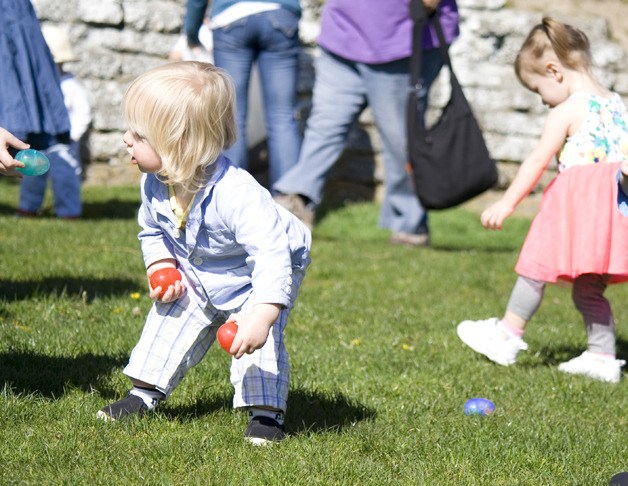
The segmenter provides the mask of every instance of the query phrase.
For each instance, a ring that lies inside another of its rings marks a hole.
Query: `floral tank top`
[[[628,111],[620,96],[615,93],[608,98],[582,93],[575,93],[570,96],[588,97],[588,112],[581,126],[576,133],[567,138],[558,155],[558,168],[560,172],[577,165],[618,162],[628,157]]]

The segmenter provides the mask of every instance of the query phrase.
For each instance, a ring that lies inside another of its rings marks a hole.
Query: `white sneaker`
[[[621,367],[625,365],[627,361],[599,355],[585,351],[581,355],[566,362],[560,363],[558,367],[559,370],[566,373],[587,376],[594,379],[606,382],[617,383],[620,381],[621,373]]]
[[[467,320],[460,323],[457,328],[457,333],[460,339],[468,346],[475,351],[486,356],[492,361],[504,366],[508,366],[515,363],[518,352],[522,350],[527,350],[528,346],[522,339],[507,332],[499,323],[499,319],[495,318],[491,318],[486,320],[474,321]]]

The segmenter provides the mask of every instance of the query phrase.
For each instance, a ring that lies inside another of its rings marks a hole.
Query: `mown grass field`
[[[245,414],[230,409],[229,357],[216,345],[156,413],[144,418],[106,424],[95,419],[96,410],[127,392],[128,383],[121,371],[140,332],[150,304],[137,237],[136,216],[138,188],[84,188],[85,218],[74,223],[51,218],[49,207],[41,219],[16,219],[17,184],[3,179],[0,192],[0,484],[91,484],[386,485],[606,485],[613,474],[628,470],[628,376],[617,386],[559,373],[555,365],[580,353],[586,345],[585,332],[567,289],[551,287],[525,338],[530,346],[517,365],[505,369],[474,354],[459,342],[454,327],[465,318],[485,318],[502,313],[515,278],[513,267],[530,220],[514,217],[499,234],[484,231],[475,213],[459,209],[431,214],[433,247],[419,250],[389,246],[386,233],[376,228],[377,208],[372,204],[357,204],[329,211],[314,231],[313,261],[286,334],[292,369],[286,440],[269,448],[255,448],[244,442]],[[616,313],[619,357],[628,359],[628,286],[614,286],[607,292]],[[464,416],[463,406],[468,397],[489,397],[497,407],[490,417]]]

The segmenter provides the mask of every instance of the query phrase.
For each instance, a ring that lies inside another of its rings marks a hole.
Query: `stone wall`
[[[67,26],[75,50],[81,60],[66,66],[81,79],[90,93],[94,117],[90,140],[91,159],[85,169],[87,184],[122,184],[137,182],[139,175],[135,167],[131,167],[121,139],[125,129],[121,113],[121,102],[124,91],[129,82],[146,69],[164,63],[182,28],[185,0],[64,0],[32,0],[41,22]],[[461,19],[461,35],[450,50],[456,73],[484,131],[492,156],[499,161],[505,180],[527,154],[540,134],[546,111],[538,97],[522,88],[514,75],[512,64],[515,55],[529,29],[540,20],[541,14],[507,8],[505,0],[459,0]],[[368,108],[351,134],[347,149],[331,174],[326,193],[333,200],[377,198],[381,187],[382,173],[377,133]],[[583,28],[591,40],[598,73],[605,83],[628,99],[628,69],[624,50],[611,39],[606,21],[600,18],[560,18]],[[303,46],[301,79],[299,85],[300,105],[299,116],[304,122],[310,108],[310,94],[314,79],[312,62],[317,52],[315,43],[322,0],[301,0],[304,11],[301,28]],[[444,77],[432,90],[432,111],[437,112],[447,99],[445,72]],[[251,170],[263,181],[265,154],[263,146],[251,152],[257,162]]]

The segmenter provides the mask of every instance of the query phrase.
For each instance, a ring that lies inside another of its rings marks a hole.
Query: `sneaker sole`
[[[620,382],[621,377],[621,373],[615,377],[604,377],[600,375],[596,375],[585,371],[576,371],[564,369],[559,366],[558,370],[563,373],[575,376],[582,376],[599,381],[603,382],[616,384]]]
[[[275,441],[270,440],[261,438],[250,437],[246,437],[246,440],[251,444],[255,446],[271,446]]]
[[[97,418],[102,420],[105,422],[113,422],[117,420],[107,414],[101,410],[97,412],[96,416]]]
[[[481,344],[475,343],[473,339],[471,339],[462,332],[457,327],[457,334],[461,341],[470,348],[474,351],[484,356],[493,362],[502,366],[509,366],[515,363],[517,360],[507,360],[486,350]]]

